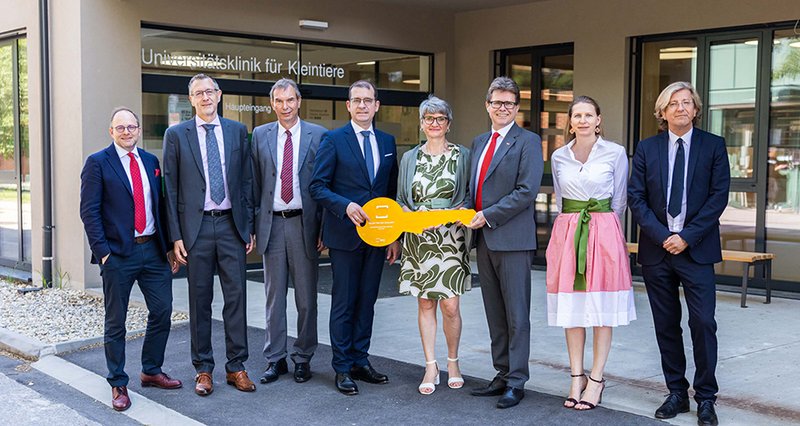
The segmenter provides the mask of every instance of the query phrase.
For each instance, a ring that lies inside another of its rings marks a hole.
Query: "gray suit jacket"
[[[277,121],[256,127],[253,132],[251,154],[254,180],[255,228],[257,247],[258,251],[263,254],[267,252],[273,216],[274,193],[277,178],[280,168],[277,164],[277,132],[280,127]],[[317,259],[319,254],[316,248],[319,235],[322,209],[310,196],[309,186],[313,173],[316,156],[322,136],[327,130],[321,126],[301,120],[301,126],[299,142],[298,174],[303,210],[302,220],[303,226],[303,238],[306,254],[311,259]]]
[[[540,187],[543,170],[541,139],[537,134],[523,129],[514,124],[496,150],[486,174],[482,189],[482,207],[487,224],[480,231],[489,249],[495,251],[515,251],[536,250],[537,244],[534,202]],[[481,155],[489,141],[492,133],[488,132],[473,139],[470,188],[469,208],[475,208],[475,197],[479,172],[479,163]],[[477,243],[473,237],[473,246]]]
[[[203,217],[205,198],[205,178],[197,131],[194,117],[169,128],[164,135],[163,156],[163,164],[166,192],[167,221],[172,241],[183,240],[186,249],[190,250],[198,236]],[[247,138],[247,128],[241,123],[220,117],[223,134],[226,179],[232,208],[232,216],[239,236],[244,244],[249,243],[253,220],[252,199],[252,178],[250,166],[250,145]]]

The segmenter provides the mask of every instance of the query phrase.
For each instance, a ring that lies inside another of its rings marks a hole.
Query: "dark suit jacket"
[[[128,256],[134,252],[134,205],[132,189],[123,165],[112,142],[109,147],[88,157],[81,173],[80,212],[92,253],[91,263],[97,263],[108,254]],[[162,198],[162,179],[157,157],[139,148],[138,151],[149,181],[152,211],[156,232],[156,238],[161,247],[161,251],[166,261],[166,253],[172,248],[167,246],[168,238],[164,205]]]
[[[362,206],[371,199],[378,197],[396,198],[398,169],[395,141],[394,137],[373,127],[379,151],[380,165],[377,169],[375,179],[370,183],[363,154],[350,121],[345,126],[325,133],[318,152],[313,176],[310,187],[311,196],[326,209],[323,215],[323,242],[329,248],[343,250],[355,250],[362,242],[353,224],[346,215],[346,207],[351,201]]]
[[[166,192],[167,218],[172,241],[183,240],[186,250],[191,249],[198,235],[202,221],[205,201],[205,182],[204,171],[195,119],[193,118],[168,128],[164,136],[163,155]],[[247,138],[247,129],[242,123],[220,117],[224,140],[225,172],[232,209],[233,219],[240,238],[245,244],[249,243],[253,222],[252,197],[252,179],[250,159],[250,145]]]
[[[280,126],[277,121],[258,126],[253,130],[252,147],[253,180],[255,211],[255,231],[258,250],[262,255],[266,252],[270,236],[273,214],[274,194],[277,178],[282,166],[277,164],[277,137]],[[301,120],[299,138],[293,137],[294,142],[299,139],[298,174],[303,211],[302,219],[303,225],[303,240],[307,256],[311,259],[315,259],[320,255],[316,248],[319,235],[322,209],[311,196],[308,189],[311,181],[318,149],[323,135],[327,131],[324,127]]]
[[[496,149],[482,185],[482,207],[487,224],[480,231],[489,249],[495,251],[513,251],[536,250],[537,244],[534,201],[539,191],[543,170],[543,162],[541,137],[514,124]],[[467,208],[474,208],[481,154],[489,142],[493,131],[477,136],[473,141],[471,167],[470,194]],[[474,237],[471,245],[475,246],[476,242]]]
[[[694,127],[689,153],[686,186],[687,206],[686,217],[683,229],[679,234],[688,244],[688,253],[694,261],[700,264],[710,264],[722,261],[719,228],[719,218],[727,206],[730,181],[730,172],[725,139]],[[652,265],[661,262],[667,252],[661,245],[671,234],[667,225],[667,191],[669,174],[668,155],[669,134],[665,131],[639,142],[633,159],[632,172],[628,187],[628,205],[635,221],[640,227],[638,260],[642,265]]]

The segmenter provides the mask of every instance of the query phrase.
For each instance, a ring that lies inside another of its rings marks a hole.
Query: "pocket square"
[[[159,177],[160,175],[160,169],[156,168],[155,170],[154,168],[154,173],[155,177]]]
[[[387,153],[389,154],[385,154],[384,157],[389,157],[393,155],[393,153]]]

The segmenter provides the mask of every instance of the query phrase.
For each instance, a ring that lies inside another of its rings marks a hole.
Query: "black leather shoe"
[[[288,373],[288,365],[285,357],[276,362],[269,362],[260,380],[261,383],[264,384],[276,381],[280,375]]]
[[[352,367],[350,373],[352,379],[364,381],[368,383],[377,384],[385,384],[389,382],[388,376],[380,373],[375,370],[371,365],[367,364],[367,365],[359,367]]]
[[[348,373],[337,373],[335,379],[335,384],[337,389],[342,393],[346,395],[358,395],[358,388],[356,384]]]
[[[680,413],[685,413],[690,411],[688,398],[681,397],[680,395],[673,393],[668,395],[665,401],[655,412],[655,417],[659,419],[668,419],[676,417]]]
[[[301,363],[295,363],[294,374],[294,378],[295,382],[300,383],[306,382],[306,381],[310,380],[312,376],[309,362],[303,362]]]
[[[475,388],[471,390],[470,394],[473,396],[477,396],[481,397],[488,396],[497,396],[501,395],[505,392],[507,385],[505,381],[500,376],[496,376],[489,384],[483,387]]]
[[[698,419],[697,424],[700,426],[717,426],[719,422],[715,411],[714,405],[714,401],[710,400],[703,400],[698,404],[697,415]]]
[[[501,397],[498,401],[496,405],[497,408],[502,409],[509,408],[518,405],[520,401],[524,398],[525,390],[519,388],[507,387]]]

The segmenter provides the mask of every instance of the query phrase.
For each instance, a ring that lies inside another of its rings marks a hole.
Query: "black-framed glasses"
[[[440,116],[436,117],[432,116],[424,116],[422,119],[423,123],[427,125],[431,125],[435,122],[439,124],[439,125],[443,125],[447,123],[449,121],[448,117],[444,116]]]
[[[372,98],[352,98],[351,97],[350,102],[356,105],[358,105],[362,103],[362,101],[364,105],[368,107],[373,105],[374,104],[376,100]]]
[[[489,103],[492,108],[495,109],[499,109],[504,106],[507,110],[510,110],[514,108],[517,104],[516,102],[508,101],[490,101]]]
[[[199,90],[192,93],[193,98],[194,97],[201,98],[205,96],[210,97],[211,97],[216,94],[216,92],[219,90],[215,89],[207,89],[205,90]]]
[[[140,129],[138,125],[129,125],[127,126],[119,125],[114,127],[114,130],[118,133],[124,133],[127,128],[127,132],[133,133]]]

